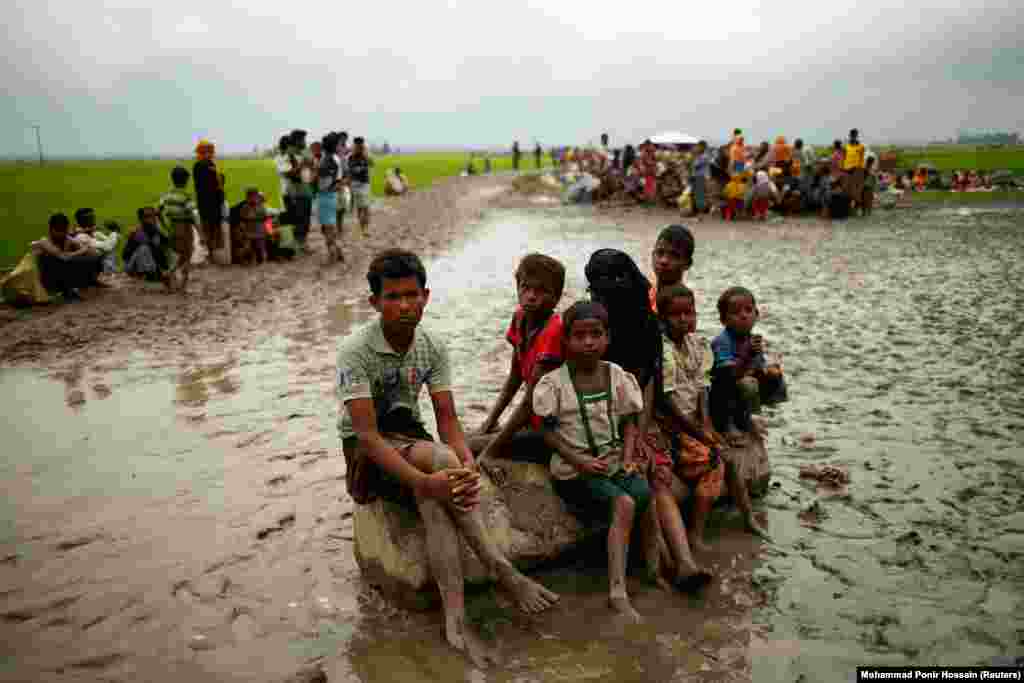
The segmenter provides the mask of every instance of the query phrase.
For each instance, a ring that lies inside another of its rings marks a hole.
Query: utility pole
[[[35,129],[39,159],[39,164],[42,166],[44,161],[43,156],[42,144],[41,143],[40,125],[32,125],[31,127]]]

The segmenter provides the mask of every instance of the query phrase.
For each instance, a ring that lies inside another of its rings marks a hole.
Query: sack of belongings
[[[30,251],[21,260],[15,269],[0,281],[0,290],[5,301],[16,306],[28,306],[49,303],[51,299],[49,294],[42,284],[35,254]]]

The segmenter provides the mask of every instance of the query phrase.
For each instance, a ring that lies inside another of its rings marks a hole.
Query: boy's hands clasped
[[[419,483],[418,492],[422,497],[448,502],[457,510],[461,512],[468,512],[479,504],[481,485],[479,472],[467,467],[459,467],[440,471],[427,476]]]

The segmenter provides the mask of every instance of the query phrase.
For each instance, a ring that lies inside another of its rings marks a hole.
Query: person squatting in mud
[[[365,504],[379,497],[417,508],[425,524],[428,562],[442,598],[447,641],[481,667],[496,662],[495,655],[465,621],[464,578],[459,539],[460,534],[524,612],[539,612],[556,603],[558,596],[519,572],[494,544],[485,527],[478,506],[481,485],[476,465],[455,410],[448,350],[441,338],[419,325],[430,296],[425,268],[414,253],[394,248],[377,254],[366,273],[371,292],[369,300],[379,317],[343,341],[338,352],[337,390],[339,403],[339,430],[347,463],[347,489],[357,504]],[[434,442],[421,422],[417,399],[425,384],[430,395],[442,444]]]
[[[471,443],[473,450],[480,453],[481,460],[496,457],[529,459],[530,455],[544,453],[541,419],[532,412],[532,392],[540,377],[559,367],[563,360],[562,317],[553,311],[561,298],[565,279],[565,268],[559,261],[543,254],[530,253],[521,260],[515,272],[518,303],[504,338],[514,347],[508,374],[498,397]],[[526,388],[525,396],[505,422],[499,426],[499,419],[525,382]]]

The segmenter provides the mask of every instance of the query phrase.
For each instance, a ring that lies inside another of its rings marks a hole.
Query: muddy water
[[[1021,555],[1024,545],[1020,465],[1024,462],[1021,318],[1022,213],[955,211],[889,213],[832,228],[813,222],[732,230],[717,223],[697,226],[698,250],[689,282],[698,293],[701,332],[718,333],[713,297],[728,284],[748,284],[760,297],[763,334],[784,357],[793,400],[768,414],[777,488],[760,504],[777,544],[761,547],[735,531],[735,520],[723,517],[712,530],[716,551],[706,559],[722,579],[699,601],[665,595],[636,582],[632,588],[647,625],[627,630],[607,616],[603,566],[587,557],[540,575],[564,596],[555,613],[528,620],[499,609],[501,598],[486,591],[472,597],[472,618],[504,647],[506,669],[486,674],[471,669],[441,645],[439,615],[396,611],[360,582],[351,554],[351,504],[345,500],[331,397],[334,341],[371,314],[360,291],[336,292],[316,316],[291,316],[265,335],[165,359],[139,354],[51,370],[0,370],[3,500],[0,504],[0,660],[1,680],[283,680],[308,666],[322,667],[329,680],[687,680],[828,680],[862,662],[975,662],[1023,650]],[[565,262],[569,276],[563,305],[584,294],[583,265],[594,248],[623,245],[645,266],[655,232],[648,221],[560,209],[490,211],[466,246],[428,263],[432,296],[425,323],[445,333],[452,352],[457,403],[468,427],[481,421],[509,360],[502,336],[515,298],[510,273],[523,252],[541,250]],[[798,478],[800,464],[843,465],[853,481],[838,492]]]

